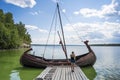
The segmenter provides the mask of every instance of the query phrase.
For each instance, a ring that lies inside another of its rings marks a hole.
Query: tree
[[[18,23],[20,24],[16,24],[17,30],[18,28],[18,33],[20,37],[20,39],[21,39],[23,43],[30,44],[31,43],[31,39],[29,33],[28,34],[26,27],[25,29],[25,24],[24,24],[21,22]]]
[[[8,47],[10,43],[9,42],[10,38],[10,34],[9,30],[5,27],[3,23],[0,22],[0,46],[1,44],[0,48],[8,48]]]
[[[4,23],[5,17],[2,9],[0,9],[0,22]]]
[[[0,9],[0,49],[7,49],[16,48],[20,47],[23,43],[30,44],[31,43],[31,39],[29,34],[28,33],[26,27],[25,29],[25,24],[24,24],[21,22],[20,22],[17,24],[14,23],[13,17],[12,13],[8,12],[9,13],[4,13],[3,10]]]

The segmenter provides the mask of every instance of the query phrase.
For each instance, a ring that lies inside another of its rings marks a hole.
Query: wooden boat
[[[64,54],[65,52],[66,59],[48,59],[44,58],[44,55],[43,57],[39,57],[34,55],[28,54],[30,50],[31,52],[32,48],[24,52],[25,53],[21,56],[20,61],[21,65],[28,67],[29,67],[44,68],[51,65],[51,66],[53,65],[57,66],[55,65],[70,65],[70,62],[67,55],[67,51],[65,42],[64,33],[62,25],[61,17],[60,15],[59,6],[57,2],[57,5],[58,12],[60,23],[62,35],[62,39],[59,33],[58,31],[58,35],[60,39],[60,43],[62,47]],[[89,45],[88,46],[88,41],[84,41],[85,44],[88,49],[89,52],[85,54],[76,56],[76,65],[81,66],[79,67],[90,66],[94,65],[95,61],[96,61],[96,57],[93,51]]]
[[[64,59],[44,59],[46,58],[36,56],[29,54],[29,51],[33,50],[32,49],[31,47],[29,50],[25,51],[23,55],[21,56],[20,61],[21,65],[28,67],[44,68],[47,68],[45,67],[52,65],[50,66],[55,65],[70,65],[70,62],[68,60]],[[94,65],[95,61],[96,61],[96,57],[93,51],[89,45],[88,46],[88,41],[83,42],[85,43],[89,51],[88,53],[81,55],[76,56],[76,65],[80,66],[81,67],[90,66]]]

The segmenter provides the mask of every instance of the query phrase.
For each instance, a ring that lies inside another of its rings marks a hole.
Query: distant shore
[[[120,44],[90,44],[90,46],[120,46]],[[45,46],[47,45],[45,44],[31,44],[31,46]],[[83,45],[72,44],[70,44],[68,45],[66,46],[85,46]],[[54,46],[53,44],[49,44],[46,46]],[[55,46],[59,46],[61,45],[56,44]]]
[[[120,46],[120,44],[89,44],[92,46]]]

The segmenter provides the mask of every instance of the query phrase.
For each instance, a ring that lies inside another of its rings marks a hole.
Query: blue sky
[[[60,9],[63,14],[60,15],[62,15],[63,25],[65,33],[66,43],[69,44],[82,44],[81,39],[84,40],[89,40],[91,44],[92,43],[96,44],[97,43],[120,43],[120,0],[59,0]],[[32,39],[32,43],[38,44],[42,44],[46,43],[47,38],[51,24],[53,16],[56,6],[56,0],[0,0],[0,9],[3,9],[4,13],[9,12],[13,13],[15,23],[17,23],[20,21],[22,21],[30,34]],[[49,42],[52,45],[54,36],[52,31]],[[59,41],[58,35],[56,38],[57,38],[55,42],[58,43]],[[64,15],[66,15],[70,22],[68,22]],[[77,31],[77,35],[76,33]]]

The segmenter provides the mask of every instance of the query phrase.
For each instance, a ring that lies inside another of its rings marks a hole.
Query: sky
[[[62,22],[63,22],[63,26],[66,42],[66,44],[82,44],[82,41],[87,40],[89,40],[91,44],[99,44],[116,43],[120,43],[120,0],[58,0],[60,1],[52,0],[0,0],[0,10],[1,8],[4,12],[5,13],[10,12],[14,15],[13,16],[15,23],[19,23],[21,20],[23,24],[24,23],[27,30],[31,36],[32,42],[32,44],[46,44],[48,36],[52,22],[53,17],[56,7],[56,2],[58,2],[60,7]],[[50,37],[48,41],[49,44],[53,44],[54,42],[57,44],[59,44],[59,39],[54,29],[52,29]],[[52,34],[56,34],[57,38],[56,36],[54,40],[54,35]],[[58,28],[57,31],[59,30]]]

